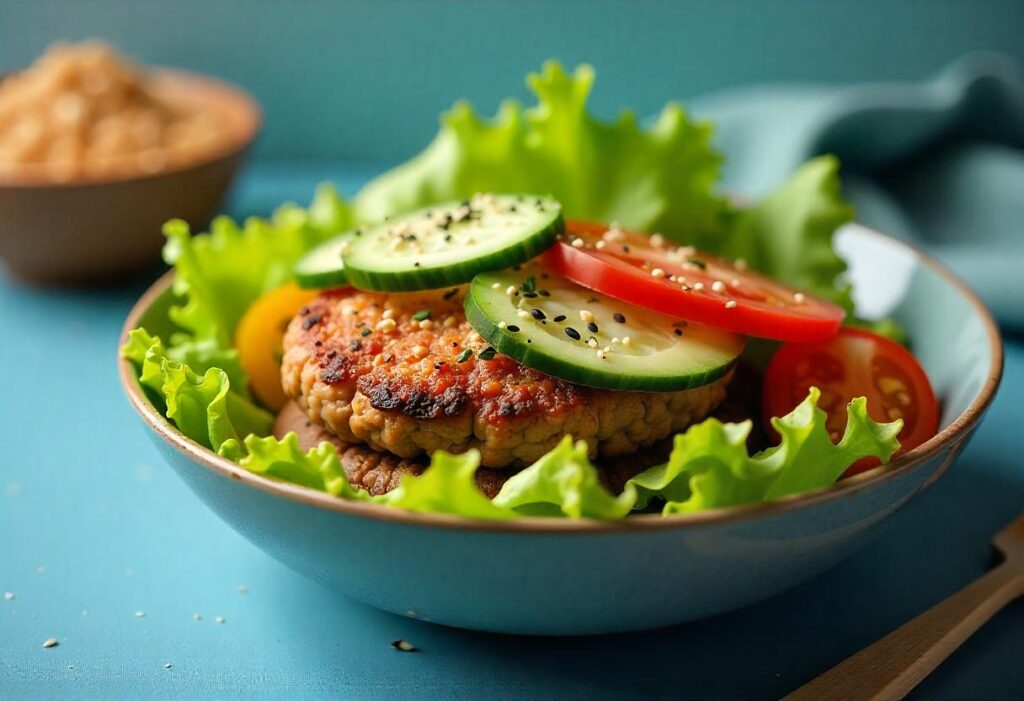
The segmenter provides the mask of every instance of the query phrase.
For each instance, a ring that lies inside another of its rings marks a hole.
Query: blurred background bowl
[[[223,144],[202,157],[183,165],[169,167],[156,173],[99,179],[58,181],[41,169],[23,168],[14,176],[0,174],[0,258],[14,275],[36,283],[81,283],[101,280],[130,272],[156,261],[163,242],[161,227],[169,218],[182,218],[194,228],[200,228],[216,213],[261,126],[261,112],[255,101],[241,89],[218,80],[177,70],[158,69],[151,74],[165,92],[202,105],[222,116],[227,126]]]

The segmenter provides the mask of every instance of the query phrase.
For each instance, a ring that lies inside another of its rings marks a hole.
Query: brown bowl
[[[163,87],[206,105],[224,115],[229,134],[222,146],[200,160],[151,174],[62,182],[49,178],[44,172],[27,170],[14,178],[0,176],[0,257],[14,275],[26,280],[44,283],[79,283],[99,280],[130,272],[155,261],[163,244],[162,224],[170,218],[182,218],[194,228],[202,227],[217,210],[259,129],[262,117],[257,103],[241,89],[214,79],[178,71],[161,69],[153,72]]]

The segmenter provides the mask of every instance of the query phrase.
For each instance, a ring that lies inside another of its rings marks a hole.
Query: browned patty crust
[[[553,448],[566,433],[589,442],[593,456],[620,456],[652,444],[704,417],[724,398],[728,376],[701,388],[666,393],[608,391],[578,386],[540,373],[498,353],[488,361],[477,356],[489,345],[472,329],[462,310],[464,287],[443,291],[391,294],[347,290],[323,293],[301,310],[285,334],[282,379],[285,394],[296,401],[311,420],[347,443],[363,443],[408,459],[442,449],[457,453],[478,448],[483,466],[501,467],[529,464]]]
[[[337,449],[341,464],[349,483],[376,496],[386,493],[396,488],[405,476],[422,474],[429,461],[425,456],[411,459],[402,458],[385,451],[378,451],[361,444],[346,443],[320,426],[311,422],[302,409],[294,402],[289,402],[280,413],[274,427],[274,435],[281,439],[290,432],[296,433],[301,447],[307,451],[325,441],[333,444]],[[600,476],[605,486],[615,494],[621,493],[627,480],[648,467],[666,461],[671,446],[669,441],[663,441],[642,453],[623,457],[601,465]],[[515,471],[480,467],[475,474],[477,488],[489,498],[493,498]]]

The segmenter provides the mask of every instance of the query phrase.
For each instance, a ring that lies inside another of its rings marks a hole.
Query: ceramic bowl
[[[30,281],[46,283],[75,283],[99,280],[135,270],[157,260],[164,238],[161,231],[164,222],[177,216],[199,229],[215,214],[248,149],[258,133],[261,120],[260,111],[253,99],[236,87],[214,79],[178,71],[158,70],[152,74],[170,94],[178,94],[190,101],[201,102],[225,117],[228,134],[222,145],[201,160],[148,175],[62,182],[47,178],[44,172],[25,171],[16,177],[0,176],[0,258],[14,275]]]
[[[408,512],[372,504],[354,503],[250,473],[181,435],[147,400],[128,361],[121,361],[120,374],[128,396],[163,455],[193,491],[231,526],[275,558],[343,595],[394,613],[463,628],[521,634],[595,634],[666,626],[732,610],[771,596],[804,581],[846,558],[870,537],[879,524],[944,473],[967,442],[994,395],[1002,372],[1002,343],[993,319],[975,296],[934,260],[898,241],[853,224],[837,234],[837,246],[850,264],[860,312],[871,317],[891,315],[905,326],[943,404],[940,433],[892,463],[825,489],[772,502],[671,517],[644,514],[618,523],[531,518],[499,523]],[[171,331],[166,310],[174,301],[167,276],[152,287],[127,318],[125,331],[140,325],[162,335]]]

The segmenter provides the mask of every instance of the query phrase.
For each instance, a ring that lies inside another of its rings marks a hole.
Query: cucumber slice
[[[744,346],[743,338],[732,333],[687,322],[625,303],[574,284],[534,264],[521,269],[482,274],[473,279],[465,300],[465,314],[478,333],[498,351],[536,370],[580,385],[617,390],[672,391],[702,386],[726,375]]]
[[[319,289],[344,285],[348,283],[348,278],[343,263],[342,254],[350,245],[355,232],[346,232],[314,248],[299,260],[293,269],[297,282],[301,287],[309,289]]]
[[[471,200],[449,203],[420,210],[365,230],[350,240],[351,247],[343,253],[343,261],[349,282],[359,288],[382,291],[411,291],[452,286],[468,282],[478,273],[505,268],[525,262],[549,248],[564,227],[559,203],[553,199],[522,195],[477,195]]]

